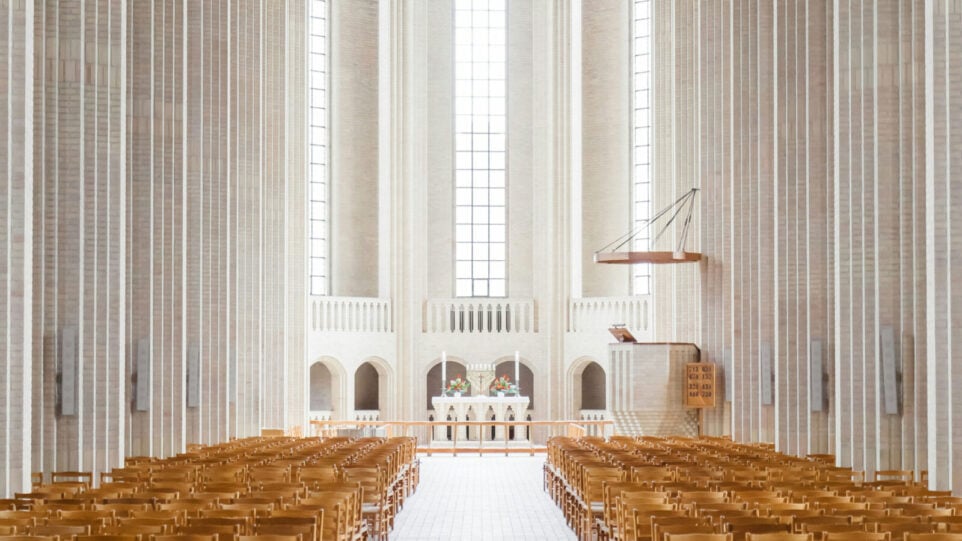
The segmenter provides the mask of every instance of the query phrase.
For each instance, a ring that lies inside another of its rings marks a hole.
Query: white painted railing
[[[453,298],[451,299],[431,299],[425,302],[423,331],[429,333],[537,333],[537,320],[536,305],[533,299],[490,298]]]
[[[609,328],[613,324],[623,324],[639,341],[650,335],[650,296],[630,296],[628,297],[605,297],[572,299],[569,303],[568,326],[568,332],[578,332],[604,330]]]
[[[313,421],[313,420],[322,421],[329,421],[334,420],[334,412],[331,410],[311,410],[309,413],[309,419]]]
[[[362,332],[385,333],[392,332],[392,316],[391,301],[385,298],[351,297],[330,297],[312,296],[310,302],[310,320],[312,332]]]
[[[358,421],[378,421],[380,413],[379,410],[357,410],[354,412],[355,420]]]
[[[588,410],[582,409],[580,412],[580,420],[585,421],[601,421],[608,420],[609,416],[607,410]],[[593,425],[586,425],[586,431],[588,436],[596,436],[607,437],[611,435],[605,432],[605,426]]]

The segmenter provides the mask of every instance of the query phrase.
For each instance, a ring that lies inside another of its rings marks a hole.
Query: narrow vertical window
[[[308,79],[309,104],[308,133],[308,160],[310,240],[310,294],[315,295],[330,295],[329,268],[329,195],[328,96],[328,69],[329,65],[328,44],[328,0],[309,0]]]
[[[506,297],[506,0],[454,0],[455,126],[455,288],[457,296]]]
[[[650,107],[651,85],[651,0],[633,0],[632,7],[631,50],[632,65],[631,69],[632,93],[631,101],[632,127],[631,137],[632,157],[632,203],[631,216],[633,229],[642,231],[633,240],[631,250],[636,251],[650,251],[650,231],[645,225],[651,214],[651,111]],[[651,293],[651,264],[632,264],[632,293],[638,295],[643,295]]]

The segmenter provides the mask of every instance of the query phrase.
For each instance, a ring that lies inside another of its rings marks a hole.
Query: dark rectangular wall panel
[[[774,401],[773,396],[773,375],[771,351],[771,344],[762,342],[760,350],[760,378],[761,400],[761,405],[772,405]]]
[[[731,349],[725,348],[723,352],[724,391],[725,401],[730,402],[732,401],[733,392],[733,383],[732,354]]]
[[[149,401],[151,374],[150,373],[150,344],[148,338],[143,338],[138,341],[137,347],[136,366],[135,405],[135,411],[149,411]]]
[[[810,399],[812,412],[822,412],[824,408],[824,396],[823,375],[824,371],[823,348],[822,340],[815,339],[811,341],[810,350],[811,354],[810,361]]]
[[[186,405],[190,408],[195,408],[199,406],[199,385],[200,371],[199,366],[200,362],[199,355],[199,350],[196,344],[191,344],[188,349],[186,375],[187,379]]]
[[[894,330],[892,327],[882,327],[881,332],[882,389],[884,413],[890,415],[896,415],[900,414],[900,407],[896,348]]]
[[[65,416],[72,416],[77,414],[77,328],[73,326],[65,326],[62,330],[60,348],[60,415]]]

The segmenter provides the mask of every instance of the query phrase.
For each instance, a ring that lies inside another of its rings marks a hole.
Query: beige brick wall
[[[304,154],[304,0],[264,3],[95,0],[0,2],[0,27],[14,29],[0,40],[0,170],[8,190],[0,190],[0,282],[8,284],[0,300],[0,370],[4,400],[0,415],[0,438],[16,444],[0,449],[0,495],[28,489],[30,471],[109,470],[131,454],[167,455],[182,451],[187,442],[211,442],[258,433],[261,427],[303,425],[306,409],[304,346],[306,215],[304,176]],[[66,327],[77,328],[77,415],[62,415],[57,406],[58,344]],[[136,344],[144,338],[149,343],[152,373],[137,375],[150,389],[150,411],[133,411]],[[185,407],[187,351],[197,349],[200,408]],[[229,389],[231,357],[237,357],[238,389]]]
[[[715,2],[693,0],[655,5],[655,159],[656,199],[663,205],[689,184],[702,187],[696,245],[706,255],[698,278],[687,282],[682,270],[658,269],[654,284],[657,336],[669,340],[691,332],[707,361],[720,362],[731,351],[734,371],[734,400],[704,417],[708,433],[732,433],[737,439],[775,441],[782,450],[795,453],[836,452],[841,463],[863,469],[930,467],[926,427],[929,423],[925,362],[930,344],[949,344],[951,297],[940,295],[925,301],[926,227],[924,4],[904,2],[854,3],[822,1],[769,3],[738,0]],[[881,390],[880,332],[885,326],[895,329],[903,381],[903,414],[885,415]],[[935,132],[948,134],[954,110],[948,105],[954,64],[936,56],[935,114]],[[811,412],[810,346],[813,340],[823,341],[830,401],[827,411]],[[935,49],[945,51],[955,32],[962,30],[954,3],[945,15],[936,8]],[[770,346],[775,380],[775,406],[760,403],[761,350]],[[930,250],[928,264],[939,265],[936,275],[948,281],[952,260]],[[934,215],[934,231],[946,231],[953,223],[946,212]],[[936,158],[936,170],[947,174],[941,185],[948,195],[952,168]],[[950,156],[948,137],[940,148],[936,136],[936,155]],[[938,317],[933,327],[926,327],[927,308]],[[942,404],[950,395],[946,389],[936,391]]]

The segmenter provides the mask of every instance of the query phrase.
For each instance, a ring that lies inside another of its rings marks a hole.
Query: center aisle
[[[421,481],[414,495],[409,498],[396,518],[394,531],[389,535],[392,541],[462,540],[479,541],[575,540],[576,536],[566,525],[563,515],[543,489],[542,467],[545,461],[545,454],[532,456],[421,456]]]

